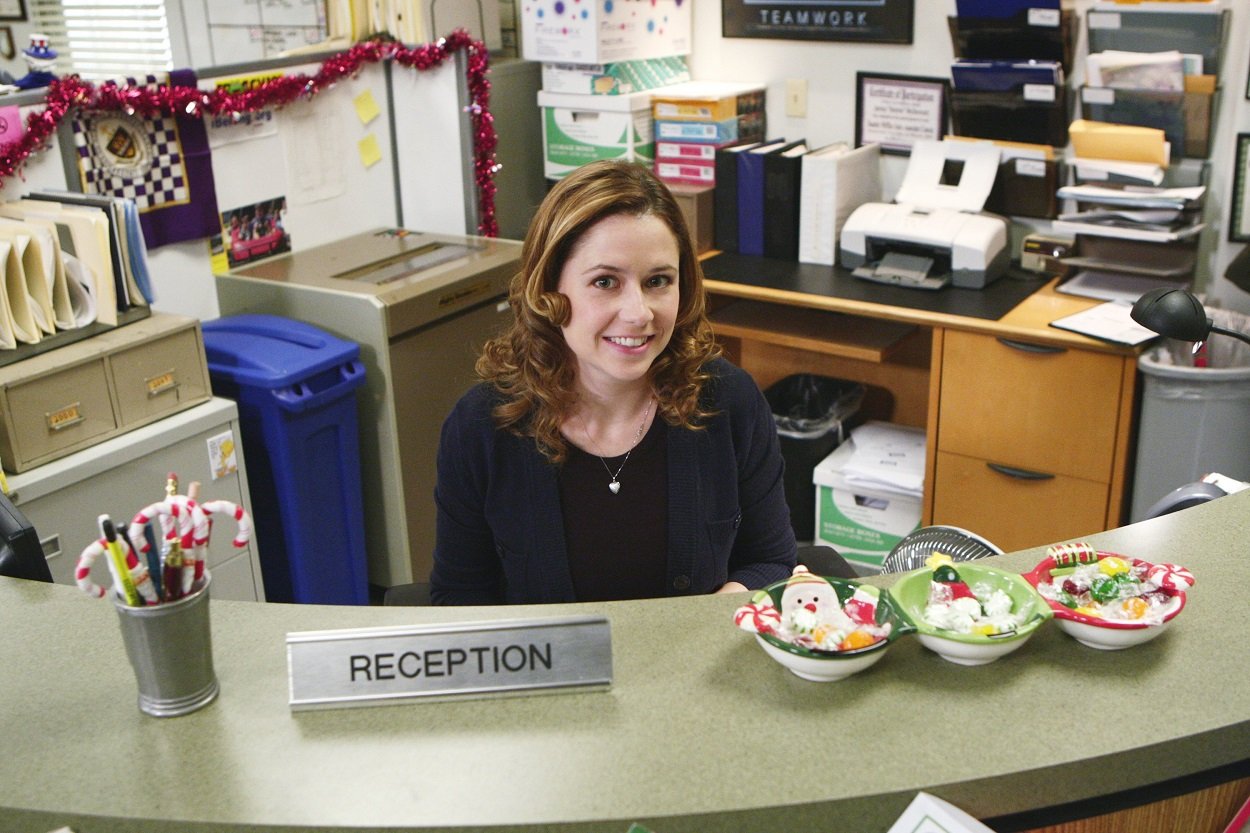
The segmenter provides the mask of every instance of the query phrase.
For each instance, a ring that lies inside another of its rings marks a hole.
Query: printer
[[[888,284],[936,290],[949,284],[957,287],[981,289],[1004,274],[1010,260],[1007,220],[981,211],[997,177],[1000,148],[982,143],[923,140],[913,146],[907,171],[894,203],[865,203],[853,211],[844,224],[839,242],[841,264],[859,278]],[[957,185],[942,182],[951,160],[963,164]]]

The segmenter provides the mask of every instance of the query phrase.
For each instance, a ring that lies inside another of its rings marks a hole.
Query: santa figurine
[[[13,84],[18,90],[34,89],[48,86],[55,78],[52,71],[59,53],[49,46],[49,40],[47,35],[35,33],[30,35],[30,46],[22,51],[23,58],[28,68],[28,73]]]

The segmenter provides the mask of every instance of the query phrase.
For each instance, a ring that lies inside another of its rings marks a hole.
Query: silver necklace
[[[579,421],[582,425],[586,438],[594,448],[597,456],[611,478],[608,487],[612,494],[619,493],[621,486],[618,478],[633,451],[641,440],[650,412],[652,404],[654,400],[649,398],[641,422],[630,447],[625,454],[621,464],[614,474],[608,465],[597,444],[592,437],[584,420],[580,413],[577,414]]]

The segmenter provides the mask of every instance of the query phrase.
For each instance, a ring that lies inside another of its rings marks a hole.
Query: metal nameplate
[[[391,704],[413,699],[477,697],[611,686],[612,666],[610,630],[607,618],[589,616],[299,632],[286,634],[289,680],[289,706],[294,710]]]

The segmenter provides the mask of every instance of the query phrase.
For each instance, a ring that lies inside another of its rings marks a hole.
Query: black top
[[[668,509],[666,424],[658,417],[625,462],[625,456],[603,458],[569,445],[569,454],[558,476],[570,572],[578,602],[661,597],[666,594]],[[613,495],[608,484],[624,460],[618,480],[621,488]]]

